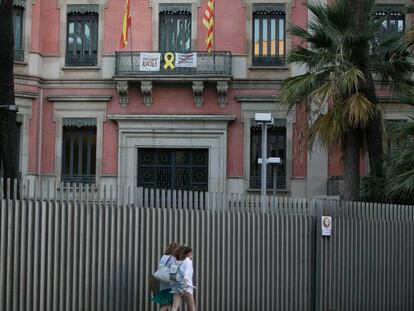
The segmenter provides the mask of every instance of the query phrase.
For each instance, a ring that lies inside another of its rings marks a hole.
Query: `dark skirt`
[[[173,300],[173,294],[169,292],[172,290],[168,288],[160,291],[152,297],[152,301],[157,304],[164,305],[168,305],[172,304]]]

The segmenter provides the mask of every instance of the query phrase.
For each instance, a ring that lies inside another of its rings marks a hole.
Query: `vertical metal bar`
[[[322,272],[321,259],[322,243],[320,235],[321,235],[321,226],[320,221],[322,214],[322,205],[320,200],[316,200],[312,200],[312,204],[314,204],[315,216],[315,220],[314,227],[315,225],[314,241],[315,247],[314,251],[315,261],[314,292],[314,311],[322,311],[322,298],[321,294],[322,294],[321,290]]]

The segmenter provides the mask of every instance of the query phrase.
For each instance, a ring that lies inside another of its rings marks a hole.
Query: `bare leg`
[[[184,292],[186,293],[183,294],[183,298],[188,308],[188,311],[195,311],[195,305],[194,298],[192,294]]]
[[[171,311],[175,311],[179,310],[182,300],[182,298],[180,294],[174,294],[173,303],[171,310]]]
[[[168,311],[168,308],[171,306],[169,305],[161,305],[160,310],[158,311]]]

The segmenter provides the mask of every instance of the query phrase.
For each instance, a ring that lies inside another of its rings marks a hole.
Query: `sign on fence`
[[[322,236],[331,236],[332,226],[332,220],[331,216],[322,216],[321,220],[322,226]]]

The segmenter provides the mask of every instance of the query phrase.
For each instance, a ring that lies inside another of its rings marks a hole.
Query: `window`
[[[386,35],[392,33],[403,33],[405,30],[405,21],[404,6],[379,6],[374,16],[379,19],[383,19],[380,31],[377,35],[376,41],[379,42]]]
[[[74,9],[68,13],[67,24],[67,36],[66,59],[66,66],[97,66],[98,34],[98,15],[94,9],[84,8],[78,10]]]
[[[159,22],[159,49],[163,52],[168,51],[183,52],[187,52],[191,51],[191,12],[186,6],[176,5],[169,6],[160,5]]]
[[[279,66],[285,64],[286,45],[285,40],[285,13],[283,7],[279,6],[261,5],[255,5],[253,8],[253,55],[252,64],[256,66]]]
[[[283,119],[275,119],[273,125],[268,127],[267,132],[267,149],[268,153],[267,157],[280,157],[283,163],[276,165],[277,189],[286,189],[286,121]],[[261,158],[262,144],[261,145],[262,126],[257,124],[256,124],[251,127],[250,136],[251,134],[250,149],[250,188],[255,189],[260,189],[261,185],[261,165],[258,164],[258,159]],[[274,171],[272,165],[267,165],[267,189],[273,189]]]
[[[14,34],[14,42],[15,56],[15,60],[19,61],[23,61],[24,59],[23,38],[23,34],[24,8],[19,6],[14,6],[13,8],[13,12]]]
[[[407,123],[407,120],[385,120],[386,138],[386,147],[387,155],[391,155],[401,146],[401,142],[399,138],[397,136],[395,132],[397,130],[403,126]]]
[[[138,148],[138,186],[149,188],[166,189],[208,191],[208,149],[172,149],[168,148],[162,149]]]
[[[95,179],[96,163],[96,119],[63,119],[63,139],[62,162],[62,182],[81,183],[94,183]]]
[[[20,144],[21,140],[20,141],[21,135],[21,128],[22,124],[21,122],[17,122],[16,124],[17,126],[16,139],[18,143],[17,144],[16,157],[15,162],[16,160],[16,168],[18,173],[20,173],[21,170],[20,165],[20,148],[21,148]],[[4,175],[4,165],[2,160],[0,157],[0,177]],[[1,154],[0,156],[1,158]]]

